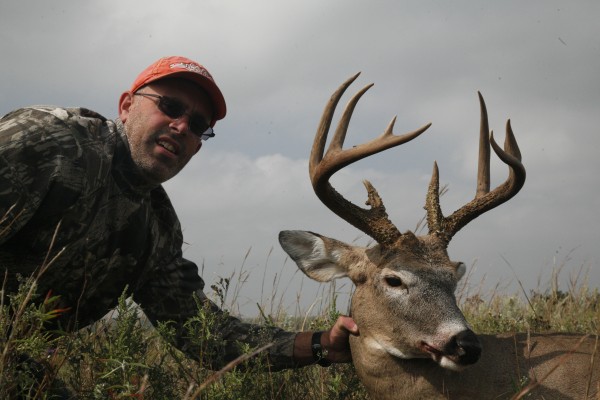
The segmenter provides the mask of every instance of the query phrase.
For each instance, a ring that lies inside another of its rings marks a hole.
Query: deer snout
[[[482,346],[474,332],[469,329],[460,332],[452,338],[444,350],[445,355],[457,364],[464,366],[476,363],[479,359],[482,351]]]
[[[482,347],[475,333],[469,329],[465,329],[453,336],[445,343],[443,347],[439,348],[422,341],[420,348],[431,356],[434,361],[438,363],[441,367],[457,371],[460,371],[466,367],[477,362],[481,356]]]

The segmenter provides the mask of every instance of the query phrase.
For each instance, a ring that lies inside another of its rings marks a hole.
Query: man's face
[[[202,144],[200,137],[190,131],[189,123],[190,115],[201,116],[208,124],[212,115],[212,108],[207,96],[200,88],[186,80],[178,79],[164,79],[147,85],[135,93],[165,96],[176,99],[186,106],[186,114],[176,119],[171,118],[162,112],[157,106],[159,98],[124,93],[121,97],[120,104],[120,118],[124,124],[133,160],[148,181],[157,184],[163,183],[177,174],[199,150]]]

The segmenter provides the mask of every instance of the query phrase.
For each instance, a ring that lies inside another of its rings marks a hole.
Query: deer
[[[312,279],[323,282],[345,277],[351,279],[354,289],[351,297],[350,314],[358,325],[359,334],[350,336],[352,359],[357,375],[372,399],[500,399],[519,398],[526,393],[544,399],[600,399],[599,367],[597,352],[598,338],[574,334],[510,333],[476,336],[457,305],[455,291],[466,270],[465,263],[450,260],[447,249],[453,236],[475,218],[513,198],[524,185],[526,174],[520,151],[509,120],[507,120],[504,148],[500,148],[489,129],[487,110],[482,94],[478,92],[480,111],[479,152],[476,193],[473,199],[448,216],[443,215],[440,205],[439,169],[435,161],[425,201],[428,234],[417,235],[409,230],[403,233],[391,222],[380,195],[369,181],[363,181],[367,194],[366,209],[345,199],[328,181],[334,173],[356,161],[411,141],[427,130],[431,124],[401,135],[393,134],[395,116],[380,137],[344,150],[343,145],[353,111],[360,98],[373,84],[363,87],[347,103],[326,153],[325,147],[334,112],[343,94],[361,73],[350,78],[335,91],[327,103],[319,123],[309,159],[309,174],[313,189],[320,201],[338,216],[372,238],[377,244],[364,247],[352,245],[309,231],[291,230],[279,232],[280,245],[302,272]],[[508,179],[490,191],[490,146],[501,161],[509,167]]]

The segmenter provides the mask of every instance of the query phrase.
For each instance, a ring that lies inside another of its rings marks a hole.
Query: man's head
[[[119,117],[124,124],[134,162],[149,182],[159,184],[169,179],[178,173],[201,147],[202,141],[214,135],[211,128],[226,115],[226,108],[224,98],[209,72],[198,63],[182,57],[169,57],[160,59],[145,70],[136,78],[130,90],[122,94],[119,103]]]

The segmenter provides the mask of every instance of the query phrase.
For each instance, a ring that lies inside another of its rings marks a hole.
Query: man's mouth
[[[174,144],[170,141],[162,139],[158,139],[156,142],[159,146],[165,149],[171,153],[177,155],[178,150],[175,144]]]

